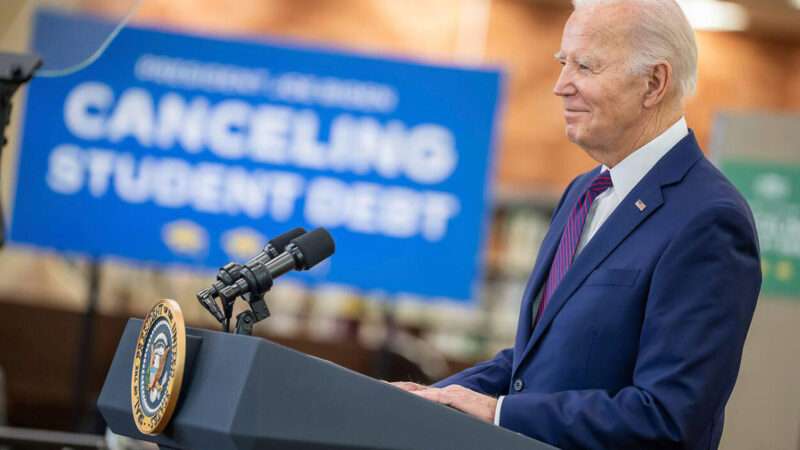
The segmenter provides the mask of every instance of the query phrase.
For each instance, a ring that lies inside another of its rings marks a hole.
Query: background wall
[[[504,68],[508,74],[505,116],[503,121],[497,179],[501,186],[558,194],[577,172],[593,167],[594,162],[563,137],[563,123],[559,112],[560,100],[551,93],[560,68],[552,56],[559,48],[562,27],[570,13],[568,1],[550,2],[523,0],[412,0],[401,2],[368,0],[326,1],[318,0],[245,2],[232,10],[216,0],[184,1],[146,0],[136,17],[138,21],[189,30],[222,34],[259,34],[351,49],[376,54],[387,54],[429,61],[449,61],[462,64],[488,64]],[[687,104],[687,119],[706,149],[714,113],[721,110],[758,110],[787,111],[800,109],[800,39],[700,31],[698,35],[699,59],[698,95]],[[110,8],[108,1],[86,0],[92,9],[119,14],[119,8]]]
[[[255,35],[271,40],[299,42],[417,60],[503,67],[507,78],[496,169],[496,217],[487,258],[499,264],[519,241],[509,238],[509,217],[542,213],[546,224],[547,210],[574,175],[596,164],[564,138],[559,99],[550,92],[561,68],[551,56],[559,47],[562,26],[570,12],[567,1],[479,0],[264,0],[232,3],[219,0],[144,0],[133,21],[141,24],[215,35]],[[800,370],[798,328],[800,324],[800,300],[761,298],[747,343],[739,382],[727,410],[728,417],[722,449],[800,449]],[[770,33],[769,26],[755,33],[697,32],[700,55],[698,95],[687,103],[687,119],[706,151],[709,147],[715,115],[721,111],[766,111],[774,113],[800,112],[800,38],[792,34]],[[511,343],[518,301],[519,275],[499,284],[508,300],[487,299],[479,313],[427,310],[410,305],[392,310],[392,319],[421,345],[431,347],[447,356],[450,372]],[[85,306],[88,262],[8,247],[0,253],[0,308],[6,311],[14,304],[57,311],[80,312]],[[213,325],[192,300],[193,293],[206,285],[213,275],[178,272],[163,274],[118,262],[104,264],[99,313],[114,319],[145,312],[157,297],[186,298],[189,322],[204,326]],[[269,337],[292,335],[291,326],[318,330],[327,313],[361,323],[360,345],[367,347],[369,324],[385,323],[381,303],[356,301],[348,294],[328,293],[328,313],[318,311],[306,292],[289,287],[276,298],[275,312],[311,323],[305,326],[277,320],[266,328]],[[29,31],[30,4],[13,0],[0,11],[0,23],[5,25],[0,48],[23,47]],[[20,107],[24,102],[23,93],[16,96],[17,113],[9,131],[11,141],[3,156],[3,205],[9,205]],[[346,333],[318,335],[316,339],[291,342],[341,363],[344,354],[326,351],[331,342],[351,336]],[[125,4],[98,0],[74,0],[72,6],[119,17]],[[534,233],[521,257],[522,279],[532,263],[540,237]],[[485,324],[487,316],[496,322],[485,334],[467,333],[476,323]],[[69,400],[69,382],[54,395],[63,404]],[[371,362],[350,361],[345,364],[369,373]],[[23,393],[36,383],[16,381],[8,375],[10,388],[20,385]],[[33,376],[7,367],[17,359],[4,356],[2,363],[10,373]],[[103,364],[95,364],[96,379],[102,380]],[[60,369],[71,374],[76,370],[71,362]],[[71,353],[58,355],[73,360],[78,356]],[[79,333],[76,314],[71,325]],[[37,405],[48,405],[48,396]],[[35,274],[36,283],[26,282]]]

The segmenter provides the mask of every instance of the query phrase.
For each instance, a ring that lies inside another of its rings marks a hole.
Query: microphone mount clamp
[[[198,300],[222,325],[223,331],[230,332],[230,324],[236,299],[241,297],[248,305],[249,309],[237,315],[235,329],[236,334],[252,334],[252,328],[254,324],[269,317],[270,313],[263,295],[272,287],[273,282],[272,277],[264,262],[258,261],[252,261],[245,265],[234,263],[229,263],[219,269],[217,279],[212,286],[197,293]]]

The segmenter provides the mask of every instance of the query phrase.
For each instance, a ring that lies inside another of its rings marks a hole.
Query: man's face
[[[630,55],[627,26],[633,18],[631,12],[620,6],[589,7],[573,12],[566,24],[562,38],[561,50],[556,54],[556,58],[563,66],[560,76],[554,88],[554,93],[562,98],[567,137],[586,150],[597,159],[605,152],[619,151],[613,147],[620,145],[641,119],[643,95],[646,87],[644,78],[630,73],[628,66]]]

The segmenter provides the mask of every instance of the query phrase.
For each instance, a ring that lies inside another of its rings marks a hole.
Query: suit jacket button
[[[522,391],[524,387],[524,382],[521,380],[523,379],[516,379],[513,383],[513,389],[518,392]]]

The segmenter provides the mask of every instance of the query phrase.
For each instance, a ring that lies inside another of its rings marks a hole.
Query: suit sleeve
[[[493,396],[503,395],[507,394],[511,371],[513,352],[511,348],[500,351],[493,359],[478,364],[453,375],[434,384],[434,387],[443,387],[454,384],[460,385],[474,391]]]
[[[640,336],[639,353],[630,385],[616,392],[601,390],[578,390],[553,393],[519,393],[505,398],[500,419],[501,425],[563,448],[668,449],[685,448],[687,442],[703,442],[709,426],[721,412],[732,390],[739,368],[743,346],[760,288],[761,278],[757,240],[752,222],[737,207],[719,205],[698,215],[674,237],[660,258],[653,273]]]

